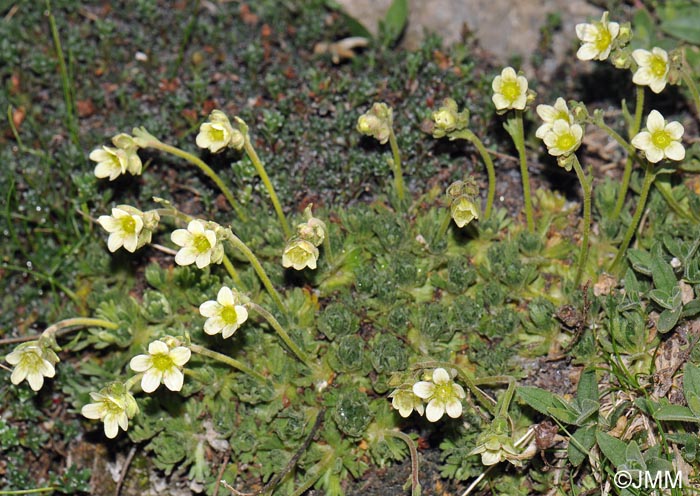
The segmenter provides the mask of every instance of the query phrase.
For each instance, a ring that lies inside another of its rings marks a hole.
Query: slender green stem
[[[185,151],[157,140],[149,140],[143,147],[148,147],[157,149],[184,159],[199,168],[205,175],[211,179],[222,192],[227,200],[238,216],[241,221],[248,221],[247,217],[235,199],[231,191],[226,185],[218,174],[199,158]]]
[[[517,151],[518,151],[521,175],[523,184],[523,191],[528,232],[533,233],[535,229],[531,192],[524,139],[523,111],[516,110],[513,119],[514,127],[512,137]]]
[[[224,255],[223,260],[223,264],[230,276],[238,287],[242,287],[243,285],[239,275],[232,263],[228,257],[228,256]]]
[[[77,317],[63,320],[53,324],[44,330],[41,337],[50,338],[56,333],[65,329],[77,327],[100,327],[113,330],[119,329],[119,325],[115,323],[102,319],[96,318],[89,318]]]
[[[145,373],[144,372],[140,372],[131,377],[126,381],[125,380],[124,385],[127,391],[130,391],[134,386],[135,385],[140,382]]]
[[[433,240],[433,244],[439,240],[444,237],[451,222],[452,218],[450,207],[448,206],[444,213],[443,219]]]
[[[314,367],[310,359],[306,353],[298,347],[280,324],[271,313],[259,305],[253,302],[250,302],[245,305],[247,306],[262,316],[273,328],[284,342],[298,358],[304,364],[312,370]]]
[[[507,382],[508,386],[505,393],[501,398],[499,402],[497,416],[499,416],[507,419],[509,407],[515,392],[515,380],[513,377],[509,377]]]
[[[243,134],[245,135],[244,148],[248,157],[249,157],[268,192],[275,211],[278,217],[285,236],[288,240],[292,234],[288,223],[276,193],[267,173],[251,142],[250,137],[247,132]]]
[[[279,294],[275,289],[260,262],[250,249],[236,236],[228,229],[228,239],[234,247],[242,252],[246,259],[248,259],[261,280],[263,284],[275,303],[282,312],[286,314],[287,310]]]
[[[196,344],[190,344],[189,347],[192,352],[214,359],[230,366],[238,370],[254,377],[264,382],[268,382],[268,379],[246,365],[239,361],[221,353],[209,349]]]
[[[495,173],[495,168],[492,160],[486,148],[481,140],[470,130],[465,130],[465,136],[478,150],[487,169],[488,181],[488,189],[486,206],[484,216],[484,220],[488,220],[491,213],[495,197],[496,180]]]
[[[392,127],[390,128],[389,139],[389,143],[392,151],[394,167],[393,168],[395,187],[398,199],[402,202],[405,198],[405,191],[402,173],[402,166],[400,154],[396,137]]]
[[[597,119],[593,122],[604,131],[626,150],[628,154],[633,155],[636,153],[636,149],[628,142],[618,133],[611,128],[601,119]]]
[[[687,84],[688,88],[691,93],[699,118],[700,116],[700,94],[697,85],[693,79],[692,75],[687,69],[685,65],[681,71],[680,70],[682,80]]]
[[[0,495],[18,495],[31,494],[43,492],[52,492],[57,490],[53,487],[42,487],[42,488],[19,490],[0,491]]]
[[[306,493],[306,492],[325,472],[329,470],[336,460],[336,455],[331,449],[327,455],[318,463],[314,467],[317,471],[292,493],[292,496],[301,496]]]
[[[72,140],[75,145],[79,145],[79,137],[78,126],[75,114],[75,106],[74,97],[67,68],[58,30],[55,19],[51,11],[51,5],[50,0],[46,0],[46,9],[57,57],[64,96],[64,100],[66,109],[66,118],[69,132]]]
[[[678,215],[687,220],[697,223],[700,219],[691,212],[685,208],[674,198],[670,184],[664,182],[660,180],[654,182],[654,185],[664,198],[671,209]]]
[[[649,192],[656,176],[653,170],[653,164],[647,162],[642,188],[635,212],[614,260],[610,266],[609,272],[614,274],[619,264],[624,256],[631,241],[635,233],[644,210]]]
[[[592,181],[587,178],[575,154],[573,157],[573,165],[583,190],[584,213],[583,218],[583,234],[580,255],[575,280],[576,287],[580,284],[587,259],[589,250],[589,241],[591,222],[591,207],[592,185]]]
[[[406,434],[400,431],[388,430],[388,429],[381,432],[386,436],[398,438],[405,442],[409,450],[411,459],[412,489],[412,496],[420,496],[421,492],[421,485],[419,479],[419,468],[418,453],[414,441]]]
[[[616,204],[612,216],[613,219],[617,219],[621,213],[626,198],[632,171],[632,167],[634,162],[634,152],[629,154],[626,160],[619,192]],[[644,104],[645,90],[643,86],[636,85],[636,103],[634,120],[629,130],[629,138],[632,139],[640,130]]]

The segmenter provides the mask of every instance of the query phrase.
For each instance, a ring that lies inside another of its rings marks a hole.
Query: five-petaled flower
[[[414,410],[421,415],[423,415],[425,407],[423,400],[419,397],[410,389],[397,389],[388,396],[392,399],[392,407],[397,410],[398,410],[400,415],[405,418],[409,416],[412,412]]]
[[[222,111],[214,109],[209,116],[209,121],[204,123],[200,126],[200,130],[196,138],[196,143],[198,147],[208,149],[213,153],[219,152],[227,146],[240,150],[244,145],[245,139],[241,131],[232,127],[228,118]]]
[[[18,345],[12,352],[6,356],[6,361],[15,367],[11,375],[11,382],[16,385],[26,379],[32,390],[37,391],[42,388],[44,381],[44,377],[51,378],[55,376],[55,370],[54,366],[59,360],[55,353],[49,348],[43,345],[38,341],[31,341]]]
[[[238,292],[227,287],[222,287],[218,292],[216,301],[211,300],[203,303],[199,306],[199,311],[202,316],[207,317],[204,326],[205,333],[212,335],[221,332],[224,339],[229,337],[248,319],[248,313],[246,307],[242,305],[241,295]]]
[[[108,240],[108,248],[110,252],[114,252],[122,246],[128,251],[133,253],[137,249],[139,238],[144,226],[144,222],[143,213],[132,207],[132,211],[128,211],[122,206],[112,208],[112,216],[103,215],[99,217],[98,221],[105,230],[110,233]]]
[[[617,22],[608,22],[608,12],[604,12],[600,21],[593,22],[592,24],[586,23],[576,24],[575,29],[577,36],[583,43],[577,52],[577,57],[581,60],[591,60],[596,59],[602,61],[608,58],[614,42],[620,32],[620,26]]]
[[[443,368],[437,368],[433,371],[432,378],[432,382],[428,381],[422,381],[418,382],[413,385],[413,393],[428,403],[426,410],[426,418],[431,422],[437,422],[445,413],[452,418],[458,418],[462,413],[462,405],[461,401],[466,395],[463,388],[452,380],[449,373]]]
[[[583,135],[583,128],[578,124],[572,124],[562,119],[554,121],[550,130],[544,135],[543,139],[549,153],[554,156],[563,156],[570,155],[580,146]]]
[[[215,230],[206,228],[204,222],[195,219],[189,222],[187,229],[177,229],[171,235],[172,242],[181,247],[176,255],[175,262],[179,265],[187,266],[195,263],[198,268],[203,268],[211,263],[218,264],[223,260],[224,252],[223,245],[217,241],[217,235]]]
[[[149,393],[155,391],[162,381],[170,391],[180,391],[183,385],[184,377],[181,368],[190,360],[191,352],[189,348],[181,346],[171,347],[163,341],[157,340],[150,343],[148,349],[148,354],[138,355],[131,359],[130,366],[133,371],[144,373],[141,382],[141,386],[144,392]]]
[[[665,158],[677,161],[685,159],[685,150],[680,141],[683,135],[684,131],[683,125],[675,121],[667,122],[657,110],[652,110],[647,118],[645,130],[637,134],[631,141],[632,145],[638,149],[643,151],[648,161],[655,164]]]
[[[94,172],[95,176],[99,178],[109,178],[109,180],[113,180],[127,171],[129,163],[129,158],[126,151],[116,148],[103,146],[92,151],[89,156],[90,160],[97,162]]]
[[[515,70],[511,67],[507,67],[502,70],[501,74],[495,77],[492,83],[492,88],[494,92],[492,100],[497,110],[500,111],[511,109],[524,110],[527,103],[528,80],[523,76],[516,74]]]
[[[291,267],[297,270],[302,270],[307,267],[311,269],[316,269],[319,255],[319,250],[314,244],[307,240],[299,237],[295,237],[290,240],[284,250],[282,260],[283,267],[287,268]]]
[[[655,47],[650,51],[642,49],[637,49],[632,52],[632,56],[637,64],[638,67],[633,76],[633,83],[643,86],[649,86],[654,93],[660,93],[665,87],[667,83],[670,66],[668,53],[661,48]]]
[[[116,438],[120,426],[125,432],[128,428],[128,420],[139,412],[138,406],[134,398],[123,383],[113,383],[97,393],[91,391],[90,396],[94,402],[83,406],[81,410],[82,415],[90,419],[103,421],[105,435],[109,438]]]
[[[559,97],[553,106],[541,104],[536,107],[536,112],[543,122],[536,131],[536,137],[542,139],[552,128],[554,123],[558,120],[563,120],[570,124],[574,124],[574,117],[568,108],[566,101],[563,98]]]

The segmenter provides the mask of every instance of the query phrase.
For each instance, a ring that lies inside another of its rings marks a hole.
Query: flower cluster
[[[374,103],[371,109],[358,118],[357,127],[357,131],[364,135],[373,137],[378,140],[381,144],[386,144],[392,131],[393,121],[393,115],[392,110],[386,103]]]
[[[217,233],[222,229],[217,223],[201,221],[196,219],[189,222],[186,229],[177,229],[171,235],[171,240],[180,247],[175,257],[175,262],[179,265],[187,266],[195,263],[197,267],[201,269],[211,264],[218,264],[223,261],[224,253],[224,248]]]
[[[35,340],[20,344],[10,353],[6,356],[5,360],[10,364],[14,366],[11,376],[11,381],[15,386],[26,379],[32,390],[37,391],[43,388],[44,378],[53,378],[55,375],[55,364],[59,362],[59,358],[53,350],[39,341]]]
[[[468,178],[464,181],[457,181],[451,184],[447,189],[447,194],[450,205],[450,210],[452,218],[460,229],[472,221],[479,218],[479,209],[477,200],[478,188],[473,178]]]
[[[139,146],[134,138],[125,133],[121,133],[112,138],[113,147],[103,146],[92,151],[89,156],[90,160],[97,162],[94,172],[95,176],[99,178],[109,178],[109,180],[114,180],[119,176],[128,172],[133,175],[140,175],[142,171],[142,163],[140,158],[137,153]]]
[[[109,385],[98,392],[91,392],[90,395],[94,403],[84,405],[81,410],[82,415],[89,419],[104,421],[104,429],[105,435],[109,438],[116,438],[120,426],[125,432],[128,428],[128,421],[139,412],[137,403],[125,384],[120,382],[116,382]]]
[[[311,212],[312,204],[305,209],[306,222],[302,223],[297,226],[297,235],[288,241],[283,252],[282,263],[283,267],[287,268],[291,267],[297,270],[302,270],[307,267],[311,269],[316,269],[319,255],[319,251],[317,247],[323,243],[327,234],[327,227],[323,221],[313,216]]]
[[[208,149],[213,153],[217,153],[228,147],[238,150],[242,149],[245,143],[245,135],[238,129],[233,128],[227,116],[222,111],[214,109],[210,114],[209,120],[200,126],[200,130],[196,138],[196,143],[198,147]]]
[[[559,165],[570,171],[572,167],[571,155],[580,147],[583,136],[583,127],[577,121],[574,115],[569,109],[563,98],[557,98],[555,105],[538,105],[536,111],[544,123],[536,130],[536,136],[544,141],[550,155],[557,157]]]
[[[397,409],[402,417],[407,417],[415,409],[421,416],[425,409],[426,417],[430,422],[437,422],[445,413],[452,418],[458,418],[462,413],[462,405],[461,400],[466,397],[464,389],[458,384],[453,381],[449,372],[443,368],[436,368],[429,377],[430,380],[416,382],[411,389],[405,388],[399,388],[391,394],[393,408]]]
[[[481,454],[482,464],[489,466],[494,465],[502,461],[507,460],[516,466],[522,465],[519,454],[515,447],[514,442],[508,434],[508,426],[507,419],[503,417],[496,417],[489,428],[478,436],[477,441],[477,447],[472,450],[469,455]]]
[[[246,308],[243,304],[244,297],[237,291],[227,287],[222,287],[218,292],[216,301],[211,300],[203,303],[199,306],[199,311],[202,316],[207,317],[204,326],[204,332],[210,335],[214,335],[220,332],[225,339],[229,337],[248,319],[248,312]]]
[[[184,377],[181,368],[190,360],[191,352],[188,347],[178,346],[176,342],[169,342],[157,340],[150,343],[148,349],[148,354],[137,355],[130,360],[130,367],[133,371],[143,373],[141,384],[142,390],[147,393],[155,391],[162,382],[170,391],[180,391],[183,385]]]
[[[110,234],[108,240],[108,249],[113,253],[121,247],[132,253],[151,241],[153,231],[157,226],[160,219],[158,213],[154,211],[144,212],[128,205],[119,205],[116,207],[112,208],[112,216],[103,215],[98,218],[99,224]]]
[[[468,108],[458,113],[458,107],[455,101],[450,98],[443,99],[443,105],[436,111],[432,113],[433,126],[432,131],[432,136],[437,139],[447,136],[454,140],[452,134],[467,128],[469,119],[469,113]]]

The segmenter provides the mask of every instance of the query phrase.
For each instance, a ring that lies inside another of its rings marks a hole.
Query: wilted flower
[[[204,325],[204,330],[206,334],[213,335],[221,332],[224,339],[228,338],[247,320],[248,314],[246,307],[242,305],[241,297],[237,291],[233,291],[227,287],[222,287],[218,292],[216,301],[211,300],[205,302],[200,305],[199,310],[201,315],[207,318]]]
[[[646,157],[649,162],[656,163],[665,158],[677,161],[685,159],[685,150],[683,146],[680,142],[684,132],[684,128],[679,122],[673,121],[667,123],[661,114],[656,110],[652,110],[647,118],[646,125],[646,130],[639,133],[633,138],[631,142],[633,146],[644,152]]]
[[[479,214],[477,206],[471,199],[466,196],[462,196],[453,201],[450,207],[451,211],[451,215],[457,226],[461,228],[463,227],[472,221],[479,218]]]
[[[426,410],[426,418],[431,422],[435,422],[441,418],[445,413],[452,418],[458,418],[462,413],[462,406],[461,399],[466,397],[464,390],[460,385],[452,381],[449,373],[443,368],[437,368],[433,371],[432,378],[432,382],[426,381],[420,381],[413,385],[413,393],[428,403]]]
[[[436,111],[432,113],[432,117],[434,124],[432,135],[435,138],[441,138],[455,131],[463,130],[468,126],[469,112],[466,108],[463,112],[458,112],[458,107],[455,101],[450,98],[443,99],[443,106]]]
[[[49,348],[39,343],[39,341],[30,341],[19,345],[10,353],[6,357],[6,361],[10,364],[14,366],[11,376],[11,381],[15,386],[26,379],[32,390],[37,391],[42,388],[44,381],[44,377],[51,378],[55,376],[55,370],[54,366],[59,360],[55,353]]]
[[[179,265],[185,266],[195,263],[198,268],[203,268],[211,263],[218,264],[223,260],[224,253],[224,249],[222,244],[218,242],[216,231],[207,228],[203,222],[198,220],[193,220],[188,223],[187,229],[177,229],[171,235],[172,241],[182,248],[176,253],[175,262]]]
[[[207,148],[213,153],[219,152],[227,146],[237,149],[241,149],[244,145],[245,139],[241,131],[232,127],[228,118],[221,110],[213,110],[209,117],[209,121],[204,123],[200,126],[200,130],[196,138],[196,144],[201,148]]]
[[[425,406],[422,399],[416,395],[414,393],[411,389],[397,389],[388,396],[392,399],[392,407],[397,410],[398,410],[400,415],[405,418],[409,416],[412,412],[414,410],[423,416]]]
[[[120,133],[112,138],[112,141],[116,148],[124,151],[127,158],[127,171],[133,175],[140,175],[142,171],[142,162],[137,153],[139,146],[133,137],[125,133]]]
[[[152,233],[159,221],[159,215],[155,211],[145,213],[133,207],[126,205],[120,205],[112,209],[112,216],[103,215],[99,217],[98,221],[105,230],[110,233],[108,240],[108,249],[113,253],[122,246],[128,251],[133,253],[137,249],[151,241]]]
[[[496,417],[489,429],[480,434],[477,439],[477,447],[472,450],[468,455],[481,454],[482,463],[487,466],[494,465],[504,460],[508,460],[513,464],[517,466],[522,465],[517,451],[512,440],[508,435],[507,420],[501,417]]]
[[[296,270],[302,270],[307,267],[311,269],[316,269],[319,255],[318,248],[311,242],[301,238],[295,237],[288,242],[283,253],[282,264],[286,268],[292,267]]]
[[[543,123],[536,131],[536,137],[542,139],[552,128],[555,121],[559,120],[563,120],[570,124],[574,124],[574,116],[569,110],[566,102],[563,98],[559,97],[553,106],[547,105],[537,105],[536,112],[543,121]]]
[[[115,438],[120,426],[125,432],[128,428],[128,420],[139,412],[138,406],[134,398],[123,383],[113,383],[97,393],[93,392],[89,394],[94,402],[83,406],[81,410],[82,415],[90,419],[103,421],[105,435],[109,438]]]
[[[515,70],[511,67],[507,67],[502,70],[501,74],[495,77],[492,84],[493,93],[492,100],[498,111],[510,109],[524,110],[527,103],[528,80],[523,76],[516,74]]]
[[[155,391],[162,381],[170,391],[180,391],[183,385],[184,377],[181,368],[189,361],[191,354],[190,349],[182,346],[171,347],[163,341],[157,340],[150,343],[148,349],[148,354],[138,355],[131,359],[129,367],[136,372],[144,372],[141,382],[141,386],[144,392],[149,393]]]
[[[593,22],[592,24],[586,23],[577,24],[575,28],[577,36],[583,43],[577,52],[577,57],[581,60],[591,60],[596,59],[602,61],[606,59],[609,55],[615,40],[620,32],[620,26],[617,22],[608,22],[608,11],[604,12],[600,21]]]
[[[654,93],[660,93],[665,87],[668,81],[668,76],[670,68],[669,57],[667,52],[661,48],[655,47],[650,51],[642,49],[637,49],[632,52],[632,56],[638,65],[638,67],[633,76],[633,83],[643,86],[649,86]]]
[[[393,122],[393,115],[392,110],[386,103],[374,103],[370,110],[358,118],[357,129],[361,134],[373,137],[378,140],[381,144],[385,144],[388,140],[391,133]]]
[[[320,246],[323,242],[325,238],[327,228],[325,223],[321,219],[314,217],[311,210],[313,204],[309,204],[306,208],[304,213],[307,219],[306,223],[302,223],[297,226],[297,236],[310,242],[315,246]]]
[[[554,156],[570,155],[580,146],[583,135],[583,128],[578,124],[573,124],[561,119],[554,122],[551,129],[544,135],[543,139],[549,153]]]

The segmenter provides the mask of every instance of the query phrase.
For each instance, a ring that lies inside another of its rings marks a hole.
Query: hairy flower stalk
[[[632,145],[643,152],[647,160],[643,182],[635,212],[616,255],[608,271],[614,273],[617,269],[635,233],[645,207],[649,192],[657,173],[654,164],[666,159],[677,161],[685,159],[685,149],[681,143],[684,130],[683,126],[675,121],[667,122],[658,111],[652,110],[648,116],[646,130],[639,133],[632,139]]]
[[[502,114],[510,110],[514,110],[514,115],[508,119],[505,128],[510,135],[518,152],[522,182],[523,182],[523,192],[528,232],[534,232],[535,227],[525,146],[523,120],[523,113],[529,100],[534,98],[534,93],[528,92],[528,81],[524,76],[518,75],[512,67],[507,67],[502,70],[501,74],[495,77],[492,83],[493,94],[492,99],[498,113]]]
[[[142,148],[154,148],[179,157],[184,159],[197,167],[208,177],[212,180],[221,191],[231,207],[232,207],[241,221],[248,221],[247,216],[241,208],[230,189],[226,185],[218,174],[199,158],[176,147],[163,143],[148,132],[144,127],[133,128],[134,141]]]
[[[238,117],[233,118],[237,122],[238,129],[244,138],[243,148],[254,166],[264,185],[267,190],[274,209],[278,217],[285,236],[288,239],[291,235],[291,231],[289,225],[274,188],[264,167],[252,144],[249,133],[249,129],[245,122]]]
[[[612,216],[613,219],[617,219],[622,211],[627,194],[631,177],[634,160],[634,155],[630,153],[626,159],[619,191],[615,207]],[[634,119],[629,128],[629,138],[632,139],[639,131],[642,119],[644,104],[645,92],[644,87],[638,85],[636,88],[636,98]]]
[[[369,111],[359,117],[356,128],[361,134],[372,137],[378,140],[380,144],[385,144],[389,142],[393,158],[394,185],[399,202],[403,202],[405,198],[405,190],[402,172],[402,166],[399,148],[393,129],[393,111],[386,103],[376,102]]]
[[[245,305],[250,309],[253,310],[264,318],[271,326],[279,336],[300,361],[306,365],[309,369],[314,369],[314,366],[311,360],[308,356],[291,338],[273,315],[261,306],[253,302],[249,302]]]

